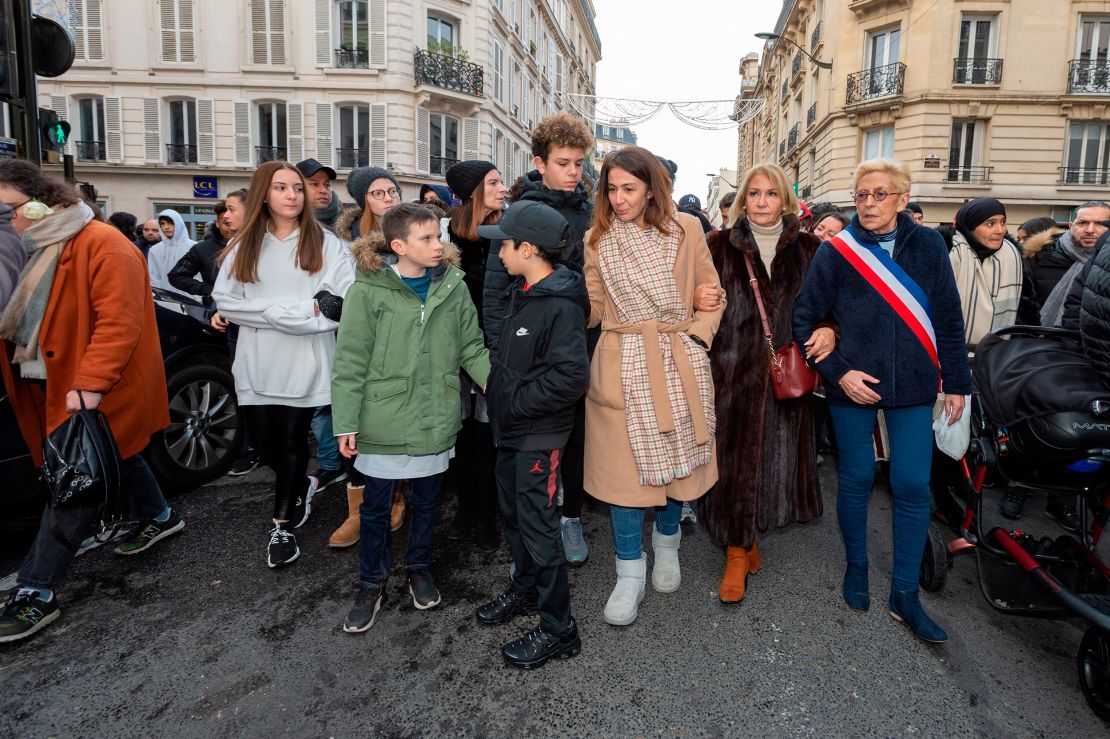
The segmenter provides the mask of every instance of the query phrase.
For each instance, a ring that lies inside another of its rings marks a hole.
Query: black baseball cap
[[[527,242],[551,251],[562,252],[566,245],[569,226],[564,217],[556,210],[538,201],[530,200],[522,200],[514,203],[510,206],[497,224],[481,226],[477,229],[479,236],[495,241],[510,239],[520,242]]]
[[[327,174],[330,180],[334,180],[338,177],[336,171],[330,167],[324,165],[314,158],[310,158],[296,163],[296,167],[306,179],[311,177],[318,172],[322,170]]]
[[[678,203],[678,208],[691,208],[699,210],[701,209],[701,203],[699,198],[695,195],[691,194],[683,195]]]

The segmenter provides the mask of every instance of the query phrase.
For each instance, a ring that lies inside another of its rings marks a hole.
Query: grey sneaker
[[[697,517],[695,512],[689,502],[684,502],[680,516],[680,524],[697,524]]]
[[[566,560],[568,564],[578,566],[584,564],[588,558],[589,550],[583,534],[580,518],[568,518],[561,525],[561,536]]]

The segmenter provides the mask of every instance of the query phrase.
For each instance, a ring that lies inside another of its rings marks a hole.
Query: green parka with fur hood
[[[357,432],[358,453],[415,456],[441,453],[453,447],[460,425],[460,367],[481,387],[485,387],[491,366],[476,311],[458,265],[458,249],[446,243],[443,262],[433,270],[427,300],[424,304],[392,268],[398,260],[377,231],[352,243],[351,249],[358,270],[355,281],[345,296],[332,375],[333,430],[338,435]]]

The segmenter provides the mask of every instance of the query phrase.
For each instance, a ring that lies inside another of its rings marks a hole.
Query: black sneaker
[[[54,597],[47,601],[42,600],[35,591],[16,589],[11,592],[0,616],[0,643],[14,642],[29,637],[59,617],[61,612]]]
[[[318,479],[314,476],[307,476],[307,488],[305,492],[297,497],[289,522],[291,528],[298,528],[305,524],[310,517],[312,500],[319,487]]]
[[[1009,488],[1006,494],[999,503],[999,511],[1002,516],[1008,519],[1016,520],[1022,518],[1024,504],[1027,496],[1026,492],[1020,489],[1013,488]]]
[[[575,656],[581,652],[581,643],[576,625],[572,620],[571,626],[562,634],[556,635],[549,632],[541,625],[515,640],[504,645],[501,651],[503,658],[510,664],[527,669],[541,667],[549,658],[567,659]]]
[[[376,615],[380,609],[384,598],[384,587],[380,585],[374,588],[360,586],[354,605],[346,617],[343,624],[343,630],[348,633],[361,633],[366,631],[373,625]]]
[[[232,465],[227,474],[230,476],[241,476],[249,473],[259,466],[261,460],[260,456],[254,449],[248,448]]]
[[[537,593],[520,593],[514,590],[510,589],[493,600],[478,608],[476,612],[476,618],[479,623],[486,625],[496,625],[509,622],[517,615],[535,615],[538,611]]]
[[[328,470],[321,468],[316,471],[313,476],[317,479],[318,483],[317,492],[326,488],[332,484],[346,481],[347,477],[347,472],[345,468],[333,470]]]
[[[441,595],[427,570],[415,570],[408,573],[408,581],[409,591],[412,596],[414,606],[421,611],[433,608],[441,602]]]
[[[296,539],[292,532],[283,527],[283,525],[277,524],[271,529],[268,550],[267,563],[270,568],[275,568],[290,564],[298,558],[300,553]]]
[[[144,551],[159,541],[182,531],[185,526],[184,522],[172,508],[169,518],[163,522],[153,520],[135,527],[128,534],[124,541],[114,549],[115,553],[121,555],[132,555]]]
[[[1048,517],[1054,519],[1064,529],[1074,534],[1081,534],[1081,519],[1076,507],[1075,498],[1064,497],[1050,500],[1046,506],[1045,513]]]

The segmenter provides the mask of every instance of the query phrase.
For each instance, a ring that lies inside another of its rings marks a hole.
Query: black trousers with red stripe
[[[542,625],[551,633],[560,634],[569,628],[572,621],[567,570],[561,540],[560,517],[556,507],[556,480],[561,450],[527,452],[498,448],[496,463],[496,481],[505,537],[510,546],[515,567],[511,586],[516,593],[537,593]]]

